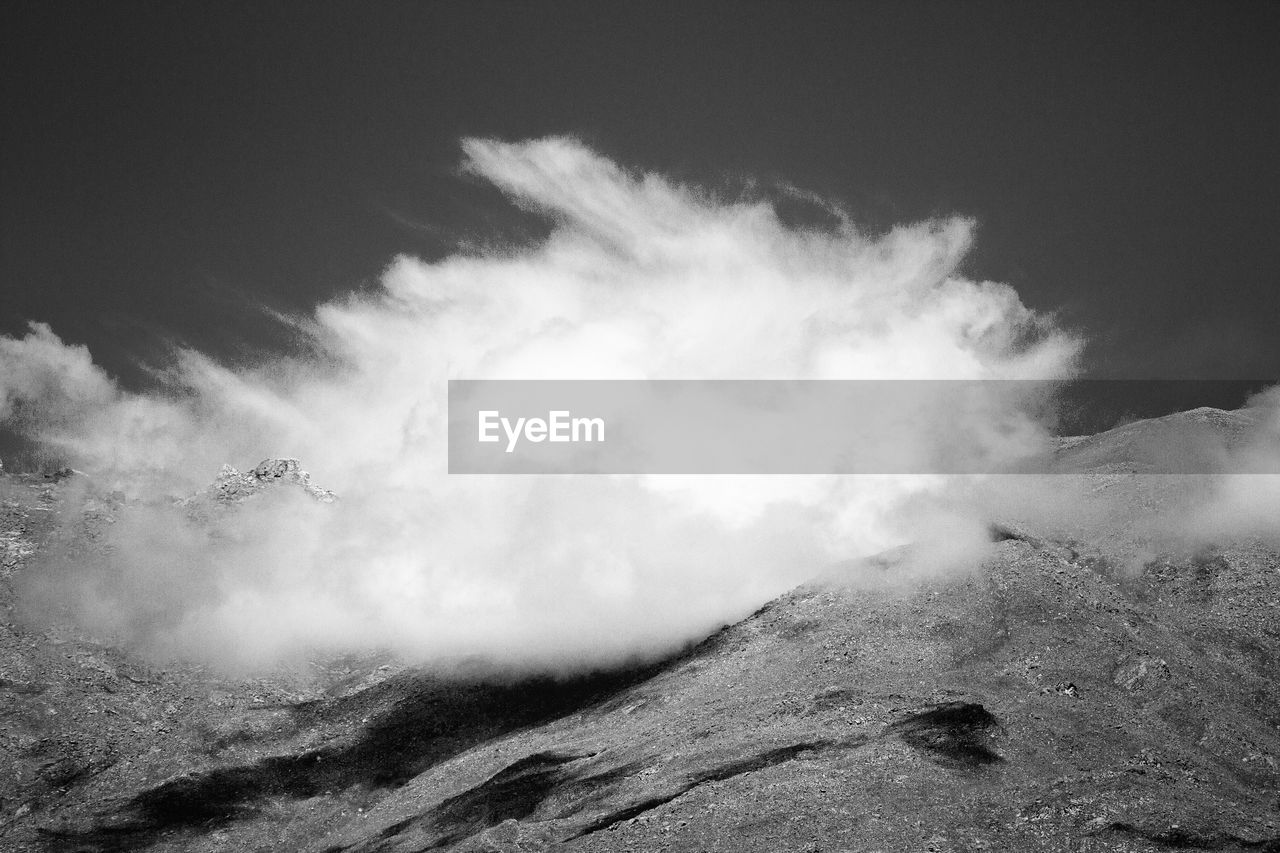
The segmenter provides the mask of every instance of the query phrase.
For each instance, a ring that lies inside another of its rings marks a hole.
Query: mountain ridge
[[[466,677],[410,668],[376,653],[301,675],[234,681],[190,668],[150,669],[122,651],[64,633],[36,633],[5,617],[0,714],[15,724],[4,745],[11,766],[1,794],[0,841],[20,851],[188,850],[419,851],[805,850],[1280,850],[1280,628],[1280,555],[1267,540],[1243,538],[1159,553],[1142,552],[1136,522],[1178,501],[1183,486],[1124,469],[1129,424],[1074,453],[1084,494],[1113,525],[1090,539],[1036,520],[995,519],[989,557],[963,571],[902,578],[909,551],[837,570],[785,594],[674,657],[615,671],[561,679],[478,672]],[[54,529],[66,485],[30,480],[5,501],[5,597]],[[1228,427],[1238,419],[1196,410],[1182,417]]]

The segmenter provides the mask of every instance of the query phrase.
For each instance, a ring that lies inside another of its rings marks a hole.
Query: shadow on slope
[[[909,745],[923,752],[938,763],[962,769],[975,769],[1005,760],[992,748],[991,733],[1000,727],[997,719],[979,703],[950,702],[901,720],[890,726],[889,731],[896,733]]]
[[[653,666],[560,680],[544,677],[501,683],[453,680],[408,673],[345,699],[303,706],[294,710],[309,729],[337,726],[369,709],[387,709],[338,743],[299,753],[267,756],[247,764],[219,767],[176,777],[99,812],[99,822],[86,830],[44,831],[55,850],[98,851],[143,848],[173,832],[196,827],[204,828],[254,813],[260,801],[270,797],[306,798],[359,786],[369,790],[399,787],[431,766],[491,738],[544,722],[597,703],[652,673]]]
[[[325,853],[340,853],[345,850],[442,850],[505,823],[529,819],[540,828],[545,843],[564,843],[603,830],[662,806],[700,786],[784,764],[803,755],[838,749],[854,749],[866,743],[866,738],[850,738],[843,741],[813,740],[746,752],[736,756],[695,755],[674,778],[655,773],[649,781],[644,781],[646,767],[655,768],[655,758],[603,767],[592,760],[601,753],[538,752],[513,763],[479,785],[450,798],[425,813],[386,827],[371,844],[329,848]]]

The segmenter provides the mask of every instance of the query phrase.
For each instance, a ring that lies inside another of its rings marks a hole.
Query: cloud
[[[1220,542],[1249,538],[1262,538],[1275,545],[1280,543],[1280,453],[1280,386],[1273,386],[1251,398],[1239,414],[1246,427],[1234,436],[1219,437],[1212,447],[1201,449],[1202,455],[1212,455],[1220,461],[1221,473],[1203,478],[1202,490],[1207,493],[1179,520],[1181,536],[1192,540]]]
[[[117,396],[116,389],[105,373],[94,365],[86,347],[65,345],[45,323],[30,323],[28,334],[20,340],[0,335],[0,420],[22,429],[39,429],[47,431],[77,428],[88,406],[115,403]]]
[[[161,391],[134,395],[117,388],[79,347],[66,346],[44,325],[20,339],[1,339],[3,412],[102,483],[137,496],[190,493],[228,461],[247,467],[268,456],[299,456],[318,482],[343,497],[328,507],[281,495],[200,528],[172,508],[151,505],[124,511],[110,532],[114,557],[58,586],[57,596],[76,599],[88,624],[158,650],[261,663],[306,648],[390,647],[419,660],[450,661],[477,655],[524,667],[584,666],[661,653],[739,616],[829,564],[929,535],[973,541],[979,522],[941,503],[942,479],[934,477],[803,478],[449,477],[446,472],[446,385],[449,378],[962,379],[1063,377],[1073,372],[1082,342],[1023,304],[1009,285],[967,279],[957,271],[974,237],[974,222],[954,217],[903,225],[882,234],[865,234],[840,216],[827,228],[786,225],[766,199],[724,197],[649,173],[632,173],[570,138],[515,143],[465,139],[463,169],[554,224],[545,241],[455,254],[434,262],[400,256],[385,269],[378,292],[328,302],[294,323],[313,341],[313,357],[280,359],[252,369],[231,369],[195,351],[179,350]],[[997,430],[1012,408],[923,414],[935,424],[961,416]],[[903,441],[929,441],[927,430]]]

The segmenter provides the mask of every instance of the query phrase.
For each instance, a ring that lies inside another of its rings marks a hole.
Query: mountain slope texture
[[[616,853],[623,851],[1051,851],[1280,850],[1280,553],[1265,541],[1243,537],[1175,551],[1151,551],[1135,533],[1187,493],[1185,479],[1144,474],[1129,453],[1146,422],[1063,444],[1060,459],[1103,522],[1082,530],[1014,518],[994,520],[991,556],[969,570],[901,582],[899,553],[826,577],[794,590],[673,658],[623,671],[572,678],[441,675],[373,655],[316,663],[311,670],[240,681],[187,665],[159,669],[65,626],[23,623],[14,593],[42,550],[79,521],[110,524],[111,500],[72,504],[68,480],[5,475],[0,513],[0,753],[0,848],[18,851],[424,851]],[[294,463],[276,461],[245,475],[227,471],[202,502],[212,505],[267,488],[303,488],[327,502]],[[1181,416],[1231,432],[1235,414],[1200,410]]]

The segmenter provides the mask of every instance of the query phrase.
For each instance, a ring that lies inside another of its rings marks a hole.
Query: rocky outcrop
[[[277,484],[297,486],[314,499],[323,503],[331,503],[337,499],[335,493],[312,484],[309,473],[302,469],[298,460],[291,458],[269,458],[261,462],[248,472],[242,473],[229,464],[222,467],[214,481],[204,492],[188,500],[210,499],[220,504],[235,503],[255,495]]]
[[[1163,681],[1167,681],[1172,676],[1166,660],[1153,658],[1144,655],[1140,655],[1117,666],[1113,676],[1113,682],[1129,691],[1146,690]]]

